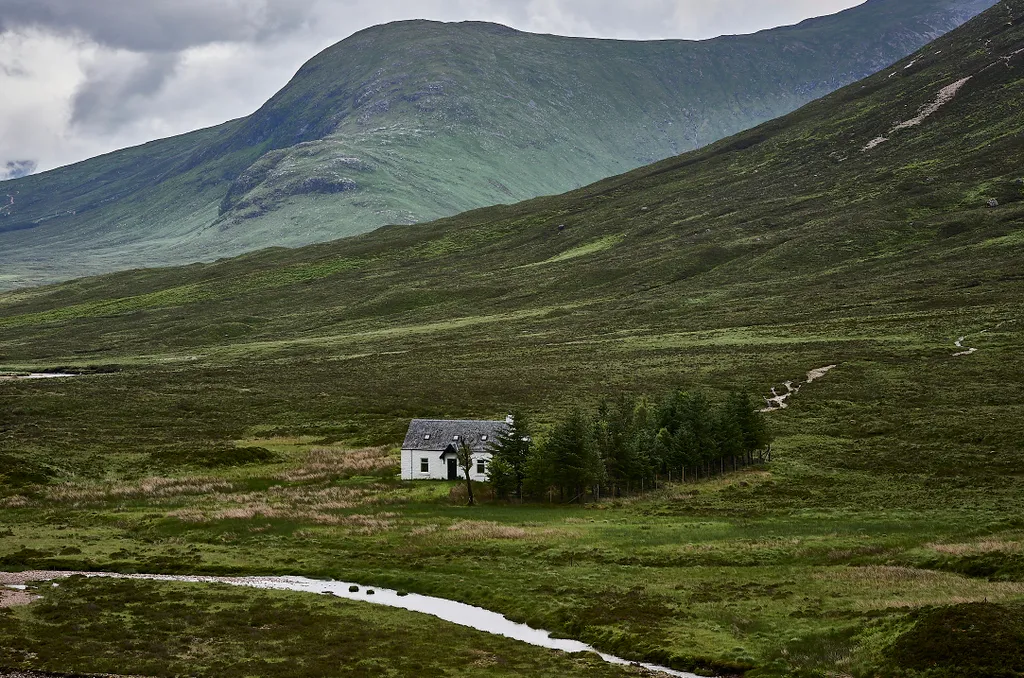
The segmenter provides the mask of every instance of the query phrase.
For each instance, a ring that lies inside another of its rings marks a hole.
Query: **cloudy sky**
[[[621,39],[704,38],[783,25],[856,6],[864,0],[0,0],[0,178],[56,167],[130,145],[216,124],[251,113],[286,83],[293,73],[315,53],[363,28],[399,19],[484,20],[503,23],[526,31]]]

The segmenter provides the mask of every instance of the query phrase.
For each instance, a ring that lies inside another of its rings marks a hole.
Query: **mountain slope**
[[[7,364],[100,362],[169,351],[227,360],[360,353],[416,351],[417,360],[394,359],[395,398],[407,392],[421,359],[458,382],[459,362],[439,367],[433,359],[452,350],[500,351],[503,344],[572,364],[584,358],[572,350],[573,341],[613,342],[617,333],[666,341],[677,333],[737,327],[782,327],[815,322],[853,324],[938,314],[948,335],[963,325],[1001,322],[1021,298],[1020,227],[1024,198],[1024,170],[1019,163],[1024,115],[1017,103],[1024,83],[1024,50],[1017,2],[1005,2],[981,18],[889,69],[780,119],[705,148],[567,194],[470,212],[430,224],[384,228],[364,236],[296,250],[271,249],[215,264],[122,273],[0,295],[0,359]],[[352,381],[354,392],[378,386]],[[536,386],[546,393],[563,385]],[[528,327],[530,340],[516,339]]]
[[[366,30],[325,51],[302,68],[291,83],[254,115],[216,128],[153,143],[41,175],[3,183],[6,205],[0,208],[0,285],[9,287],[119,269],[206,260],[272,245],[295,246],[363,232],[388,224],[420,222],[474,208],[568,190],[706,144],[782,114],[887,65],[993,4],[991,0],[873,0],[860,7],[793,27],[701,42],[673,41],[638,43],[531,35],[489,24],[398,23]]]

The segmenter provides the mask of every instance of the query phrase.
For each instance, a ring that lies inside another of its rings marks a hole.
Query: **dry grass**
[[[250,446],[261,447],[270,447],[275,446],[284,447],[291,446],[293,447],[313,444],[318,438],[310,436],[272,436],[274,437],[252,438],[236,441],[236,445],[240,447]]]
[[[0,508],[23,508],[29,506],[30,502],[26,497],[19,495],[8,497],[0,499]]]
[[[493,540],[521,540],[539,536],[549,536],[557,532],[556,530],[537,530],[531,531],[519,526],[507,525],[489,521],[467,520],[460,520],[444,528],[438,524],[428,524],[417,527],[410,531],[410,536],[421,537],[431,536],[433,541],[444,542],[459,542]]]
[[[1024,542],[992,539],[971,543],[945,544],[934,543],[930,544],[926,547],[940,553],[957,556],[966,556],[999,552],[1004,553],[1019,553],[1024,552]]]
[[[226,509],[206,514],[200,512],[182,511],[177,513],[176,517],[189,522],[205,522],[211,519],[220,520],[230,520],[282,519],[326,525],[347,527],[349,533],[364,536],[370,536],[394,529],[398,515],[394,513],[380,513],[372,515],[339,515],[311,509],[301,510],[265,505],[248,505],[248,506]]]
[[[447,531],[461,540],[471,541],[484,540],[500,540],[505,539],[512,540],[527,539],[532,533],[520,527],[508,525],[487,521],[477,521],[463,520],[450,525]]]
[[[428,536],[439,542],[465,542],[495,540],[522,540],[563,535],[563,532],[556,529],[535,529],[531,530],[521,526],[509,525],[490,521],[468,520],[460,520],[444,528],[436,524],[430,524],[415,528],[409,533],[413,536]]]
[[[315,510],[299,510],[265,504],[252,503],[244,505],[225,509],[205,511],[194,508],[182,509],[165,514],[170,518],[175,518],[184,522],[197,523],[206,523],[218,520],[242,520],[247,521],[273,519],[280,519],[311,523],[322,525],[337,525],[342,523],[344,518],[340,516]]]
[[[860,566],[858,567],[832,568],[815,574],[815,579],[833,582],[858,583],[875,583],[889,586],[895,584],[905,584],[915,582],[932,582],[947,579],[952,575],[939,572],[908,567],[890,566]]]
[[[346,516],[341,519],[340,524],[347,526],[350,532],[364,536],[368,536],[377,534],[394,529],[399,514],[387,512],[382,512],[374,515],[354,515]]]
[[[876,566],[838,567],[815,573],[814,578],[823,583],[834,593],[856,599],[855,607],[863,611],[887,609],[908,609],[931,605],[952,605],[986,600],[995,602],[1020,599],[1024,594],[1024,582],[989,582],[955,574],[904,567]]]
[[[223,479],[194,476],[178,478],[167,478],[155,477],[136,482],[119,482],[93,486],[73,484],[69,483],[47,488],[45,494],[46,500],[78,506],[84,504],[123,499],[163,499],[193,495],[211,495],[218,492],[229,492],[234,488],[233,484]]]
[[[210,499],[220,507],[227,505],[267,504],[282,508],[329,510],[348,510],[368,506],[399,503],[408,497],[408,488],[391,486],[380,484],[366,484],[357,486],[335,486],[321,487],[299,486],[274,486],[265,491],[256,492],[213,495]]]
[[[373,521],[364,516],[338,515],[337,512],[402,501],[406,496],[399,490],[379,485],[364,485],[357,487],[332,487],[320,488],[276,486],[262,492],[211,495],[208,507],[192,506],[169,512],[166,517],[194,523],[200,523],[218,520],[235,520],[280,519],[324,525],[349,526],[353,534],[372,534],[392,528],[395,514],[379,512]]]
[[[398,473],[400,466],[388,447],[365,448],[353,450],[341,447],[317,447],[310,450],[306,460],[300,468],[290,470],[279,475],[277,479],[292,482],[300,482],[319,481],[363,475],[380,475],[390,473]]]
[[[187,523],[201,523],[208,522],[206,514],[198,509],[190,508],[176,511],[167,514],[167,517],[175,518]]]

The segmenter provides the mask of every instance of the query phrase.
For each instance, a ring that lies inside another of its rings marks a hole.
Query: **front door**
[[[448,468],[448,480],[458,480],[458,463],[457,459],[451,458],[447,460]]]

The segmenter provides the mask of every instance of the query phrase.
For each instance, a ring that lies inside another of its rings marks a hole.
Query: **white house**
[[[488,465],[492,457],[490,449],[499,434],[507,430],[510,421],[428,420],[412,420],[402,448],[401,472],[403,480],[450,480],[465,479],[464,474],[458,463],[456,452],[462,442],[468,443],[473,453],[471,480],[486,481],[488,477]]]

